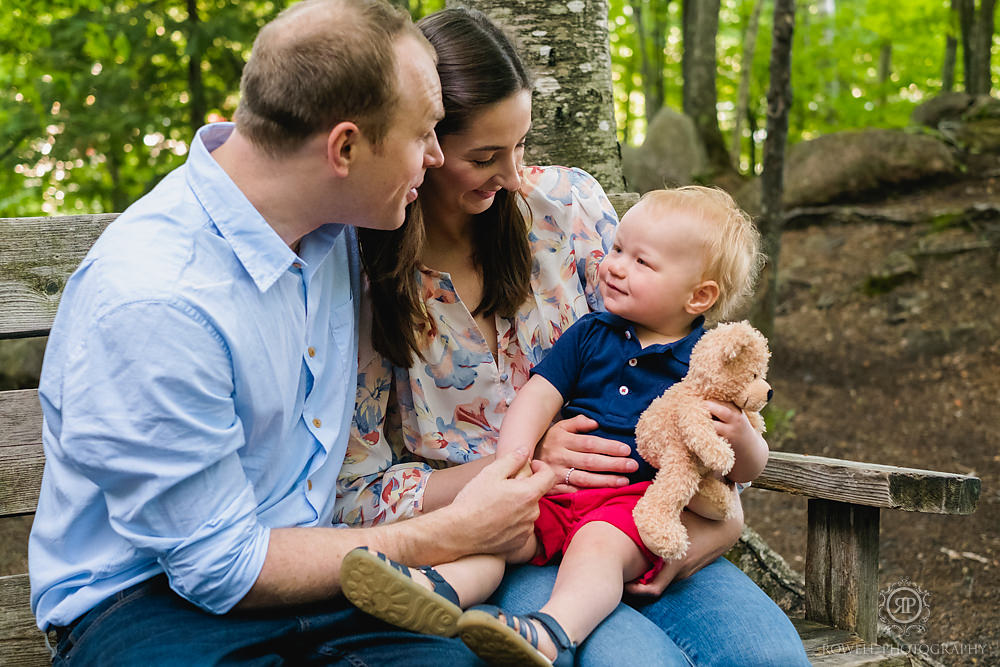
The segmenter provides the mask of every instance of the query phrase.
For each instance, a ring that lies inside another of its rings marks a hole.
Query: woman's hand
[[[705,401],[711,415],[717,419],[714,423],[716,433],[727,440],[731,444],[735,457],[735,463],[726,477],[731,481],[743,483],[752,481],[762,472],[767,462],[769,450],[767,443],[759,433],[755,430],[744,412],[731,402],[720,402],[712,400]]]
[[[743,523],[742,506],[738,498],[734,504],[734,514],[730,519],[723,521],[712,521],[686,510],[682,512],[681,519],[688,532],[690,545],[684,557],[678,560],[665,560],[663,569],[648,583],[629,582],[625,586],[625,592],[634,595],[660,596],[672,581],[688,577],[726,553],[737,541],[742,531]]]
[[[535,457],[549,464],[559,481],[549,493],[562,493],[573,492],[580,488],[615,487],[624,486],[629,483],[627,477],[621,476],[637,470],[639,464],[629,457],[629,447],[624,443],[586,434],[598,427],[597,422],[582,415],[557,422],[550,427],[536,447]]]

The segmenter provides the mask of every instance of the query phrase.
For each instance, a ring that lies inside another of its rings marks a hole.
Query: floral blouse
[[[511,319],[496,316],[498,340],[496,361],[466,305],[461,301],[448,274],[425,268],[420,269],[424,303],[437,328],[419,360],[409,368],[394,367],[370,348],[370,304],[363,303],[361,342],[355,415],[346,455],[339,477],[334,521],[354,525],[370,525],[398,520],[419,513],[426,480],[435,469],[463,463],[494,453],[502,419],[517,390],[526,383],[531,368],[538,363],[565,329],[588,311],[603,309],[597,286],[597,267],[612,243],[618,217],[598,182],[583,170],[560,167],[527,167],[521,189],[528,206],[521,209],[530,223],[530,239],[533,255],[531,285],[533,294]]]

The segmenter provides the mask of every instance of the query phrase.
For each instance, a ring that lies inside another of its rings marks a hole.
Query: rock
[[[911,124],[925,127],[937,128],[939,123],[943,120],[951,121],[959,119],[972,105],[975,100],[974,96],[961,92],[947,92],[936,96],[916,107],[911,114]]]
[[[956,173],[958,165],[952,152],[945,143],[932,137],[895,130],[871,129],[834,133],[794,145],[790,148],[786,162],[784,204],[789,207],[827,203],[833,200],[858,195],[884,186],[916,181],[935,176]]]
[[[664,106],[656,115],[647,130],[647,136],[641,147],[624,146],[622,152],[623,168],[628,190],[644,193],[654,189],[689,184],[699,175],[707,170],[708,164],[706,151],[698,136],[692,120],[688,116]]]
[[[788,614],[801,616],[804,612],[804,598],[805,590],[804,577],[796,571],[749,526],[744,526],[742,534],[738,541],[725,556],[746,574]]]
[[[37,387],[44,353],[44,348],[47,338],[26,338],[20,339],[0,340],[0,390],[31,388]]]

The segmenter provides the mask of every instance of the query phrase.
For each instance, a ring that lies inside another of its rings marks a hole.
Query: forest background
[[[1000,665],[1000,445],[1000,313],[996,287],[1000,273],[1000,120],[995,121],[993,148],[969,150],[951,140],[954,134],[913,122],[913,112],[951,90],[983,98],[993,91],[994,0],[609,0],[608,19],[617,136],[625,151],[645,141],[649,121],[665,106],[690,116],[709,160],[699,180],[729,185],[750,183],[763,170],[775,5],[794,6],[787,136],[791,150],[815,140],[883,130],[934,137],[953,161],[938,178],[845,193],[821,206],[798,208],[782,218],[780,277],[772,342],[772,381],[777,392],[771,408],[769,441],[774,449],[979,475],[984,483],[978,511],[968,518],[882,512],[880,587],[909,581],[931,593],[931,617],[920,645],[937,651],[930,664]],[[231,118],[237,104],[239,76],[257,30],[291,2],[210,0],[4,0],[0,29],[0,217],[119,212],[183,162],[195,129],[204,123]],[[744,495],[748,522],[800,572],[805,548],[804,500],[752,489]],[[0,526],[0,575],[24,571],[29,516]],[[33,387],[35,380],[4,373],[5,345],[23,341],[0,341],[0,386]],[[415,18],[440,8],[441,0],[408,0]],[[969,124],[973,131],[987,136],[986,124]]]

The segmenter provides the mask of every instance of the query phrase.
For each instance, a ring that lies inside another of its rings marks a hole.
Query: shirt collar
[[[187,183],[221,234],[231,246],[238,260],[261,292],[267,291],[294,262],[301,261],[253,206],[242,192],[210,154],[228,138],[236,127],[233,123],[214,123],[200,128],[192,143],[187,163]],[[329,224],[305,236],[300,251],[310,246],[309,260],[314,263],[326,256],[344,225]]]
[[[705,317],[700,315],[692,323],[691,332],[684,337],[671,343],[651,345],[641,349],[641,354],[651,354],[669,351],[678,359],[689,358],[691,351],[704,332]],[[596,314],[596,319],[604,324],[621,332],[630,331],[632,341],[636,346],[640,345],[632,322],[617,315],[607,312],[600,312]]]

